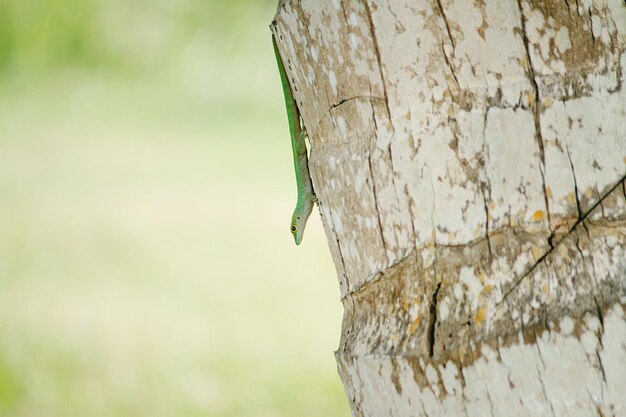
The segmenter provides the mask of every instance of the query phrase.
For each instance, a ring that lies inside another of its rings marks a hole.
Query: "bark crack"
[[[386,259],[389,264],[389,259],[387,246],[385,240],[384,234],[383,223],[381,217],[381,210],[379,205],[374,176],[373,174],[371,158],[371,153],[368,157],[368,162],[370,177],[372,184],[372,191],[376,208],[376,213],[379,229],[382,244]]]
[[[569,2],[568,0],[564,0],[565,6],[567,10],[568,14],[568,16],[571,20],[571,14]]]
[[[447,65],[458,88],[460,88],[460,84],[457,77],[454,69],[447,54],[445,50],[445,46],[442,40],[441,45],[442,53],[445,61]]]
[[[517,5],[519,10],[520,18],[522,41],[526,55],[526,60],[528,64],[528,78],[533,88],[534,94],[534,99],[530,106],[532,111],[535,124],[535,139],[539,148],[539,158],[541,162],[539,169],[541,176],[541,187],[543,191],[543,198],[546,209],[546,216],[548,219],[548,228],[550,231],[550,235],[548,238],[548,244],[551,248],[553,244],[554,231],[551,229],[550,208],[545,176],[546,163],[545,150],[543,144],[543,135],[541,132],[541,113],[539,87],[532,60],[530,53],[530,42],[526,28],[526,20],[524,17],[524,10],[522,6],[522,0],[517,0]],[[569,5],[566,0],[567,9],[569,13]]]
[[[390,167],[391,173],[391,180],[394,192],[396,198],[396,202],[398,210],[400,206],[400,200],[399,198],[395,180],[395,172],[392,152],[391,145],[391,141],[387,148]],[[397,233],[396,227],[393,228],[396,244],[397,246],[399,241]]]
[[[580,245],[580,237],[579,233],[576,233],[575,246],[580,256],[583,261],[585,260],[582,249]]]
[[[602,310],[595,294],[593,297],[596,308],[597,316],[600,323],[600,329],[599,334],[596,334],[601,351],[605,349],[603,344],[602,337],[605,331],[604,324],[604,320]],[[600,351],[596,348],[596,355],[598,363],[602,376],[604,382],[607,383],[606,374],[605,368],[600,355]]]
[[[566,154],[567,154],[572,173],[572,175],[574,183],[574,191],[576,206],[577,206],[578,218],[581,219],[583,214],[582,211],[579,197],[578,188],[575,171],[568,145],[566,144]]]
[[[482,168],[485,180],[481,185],[481,189],[483,196],[485,215],[485,237],[487,241],[488,249],[490,256],[490,260],[492,260],[493,256],[489,234],[489,203],[491,200],[491,185],[486,168],[486,162],[483,160]],[[488,117],[490,108],[488,106],[483,113],[483,142],[482,147],[485,158],[490,158],[489,150],[487,145],[486,136]]]
[[[408,185],[404,184],[404,193],[406,197],[407,201],[410,218],[411,224],[412,236],[413,248],[415,259],[415,267],[417,273],[418,256],[417,238],[414,221],[414,212],[413,208],[414,202],[410,195],[408,191]]]
[[[548,238],[548,244],[551,248],[553,245],[554,232],[551,227],[551,219],[550,215],[549,202],[544,171],[541,166],[539,169],[542,181],[542,186],[543,192],[544,202],[546,209],[546,213],[548,225],[548,229],[550,230],[550,235]]]
[[[346,30],[347,30],[349,34],[350,31],[350,26],[345,8],[345,5],[342,1],[341,3],[341,7],[344,20],[346,26]]]
[[[362,2],[366,13],[371,36],[376,59],[380,77],[383,91],[384,99],[389,120],[391,123],[392,119],[389,104],[389,100],[386,87],[385,79],[382,66],[382,61],[378,42],[375,30],[371,12],[368,2],[368,0],[363,0]]]
[[[430,316],[428,328],[428,342],[429,356],[432,358],[434,355],[435,341],[436,333],[437,313],[438,294],[441,287],[441,282],[439,282],[436,287],[431,298],[430,312]]]
[[[596,307],[598,319],[600,323],[601,334],[604,334],[604,319],[603,315],[602,310],[596,296],[594,294],[594,300]],[[599,337],[600,346],[604,349],[601,337]]]
[[[540,114],[540,100],[539,87],[536,80],[536,76],[532,62],[530,51],[530,41],[527,36],[526,23],[523,11],[522,0],[517,1],[520,15],[522,42],[523,40],[528,68],[527,74],[532,87],[534,91],[534,102],[531,106],[535,124],[535,136],[538,142],[541,162],[545,167],[545,157],[542,134],[541,135]]]
[[[542,179],[542,189],[544,197],[544,201],[548,223],[548,229],[551,230],[550,214],[549,201],[544,172],[546,167],[545,156],[544,141],[541,129],[541,110],[540,93],[532,60],[530,50],[530,41],[527,34],[526,23],[522,4],[522,0],[517,0],[518,7],[520,15],[521,31],[522,41],[524,46],[528,68],[527,74],[534,93],[534,99],[530,106],[532,111],[535,127],[535,138],[538,146],[541,165],[539,169]],[[553,235],[551,231],[551,235],[548,239],[549,246],[552,246],[552,239]]]
[[[341,247],[340,240],[336,232],[336,230],[334,224],[333,225],[333,231],[334,229],[337,245],[338,251],[341,261],[343,273],[343,277],[346,285],[346,290],[350,289],[349,288],[349,283],[347,274],[346,270],[346,266],[345,259],[343,255]]]
[[[539,363],[536,363],[536,370],[538,375],[538,379],[542,388],[543,393],[544,397],[550,408],[552,416],[556,417],[556,415],[552,402],[549,397],[545,386],[541,371],[539,367]],[[541,350],[539,340],[535,344],[538,354],[539,359],[544,370],[546,369],[545,364]],[[536,338],[539,339],[539,338],[536,334]]]
[[[367,96],[355,96],[347,98],[341,100],[337,103],[333,105],[330,106],[329,110],[333,110],[348,102],[361,99],[364,100],[369,100],[370,102],[378,100],[380,101],[384,101],[385,99],[383,98],[369,95]]]
[[[525,278],[532,274],[537,267],[542,264],[545,259],[554,251],[565,238],[571,235],[576,228],[580,225],[586,229],[584,222],[589,215],[599,206],[606,197],[619,187],[623,187],[623,182],[626,181],[626,176],[623,176],[620,180],[607,191],[598,201],[579,217],[577,221],[571,226],[569,230],[559,241],[555,246],[551,246],[535,263],[528,268],[526,272],[521,275],[519,279],[514,283],[510,289],[505,292],[501,299],[496,305],[498,307],[504,302],[511,293],[517,289],[517,288]]]
[[[454,49],[455,48],[455,42],[452,36],[450,26],[448,20],[441,2],[441,0],[436,0],[439,11],[440,14],[444,22],[449,39]]]
[[[607,383],[606,373],[605,370],[600,354],[600,352],[596,350],[596,355],[601,373],[602,374],[602,378],[605,384]]]
[[[591,8],[592,6],[589,7],[588,12],[589,22],[590,28],[590,32],[593,46],[596,42],[595,33],[594,35],[593,18]]]

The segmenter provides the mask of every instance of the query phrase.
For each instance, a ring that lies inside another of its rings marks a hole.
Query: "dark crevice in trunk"
[[[455,47],[455,42],[452,36],[450,26],[446,15],[444,11],[444,9],[441,3],[441,0],[437,0],[436,2],[439,10],[439,12],[444,22],[447,32],[448,36],[453,47],[454,49]]]
[[[438,283],[434,292],[432,296],[430,308],[430,319],[428,329],[428,340],[429,356],[432,358],[434,355],[435,341],[437,314],[438,293],[441,287],[441,283],[442,282]]]

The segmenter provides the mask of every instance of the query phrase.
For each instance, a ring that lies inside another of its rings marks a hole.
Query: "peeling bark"
[[[567,1],[557,0],[372,0],[323,2],[283,0],[271,27],[287,67],[311,142],[310,169],[330,249],[337,269],[345,312],[340,345],[335,355],[354,416],[482,416],[487,415],[626,416],[626,91],[622,88],[626,74],[626,3],[622,0]]]

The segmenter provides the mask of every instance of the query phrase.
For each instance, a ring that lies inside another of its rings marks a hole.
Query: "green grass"
[[[271,15],[246,34],[240,53],[204,56],[201,48],[164,70],[136,75],[95,68],[64,66],[40,73],[6,72],[0,80],[0,416],[14,417],[143,416],[305,417],[350,415],[331,353],[338,343],[341,314],[338,285],[318,215],[313,215],[302,246],[296,248],[287,227],[295,199],[295,185],[286,119],[267,26]]]

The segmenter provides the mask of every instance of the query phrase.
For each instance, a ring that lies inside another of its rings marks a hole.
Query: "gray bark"
[[[329,245],[336,267],[345,311],[340,345],[335,356],[354,416],[626,416],[626,90],[626,3],[622,0],[373,0],[321,2],[289,0],[281,2],[272,27],[311,141],[310,168]]]

